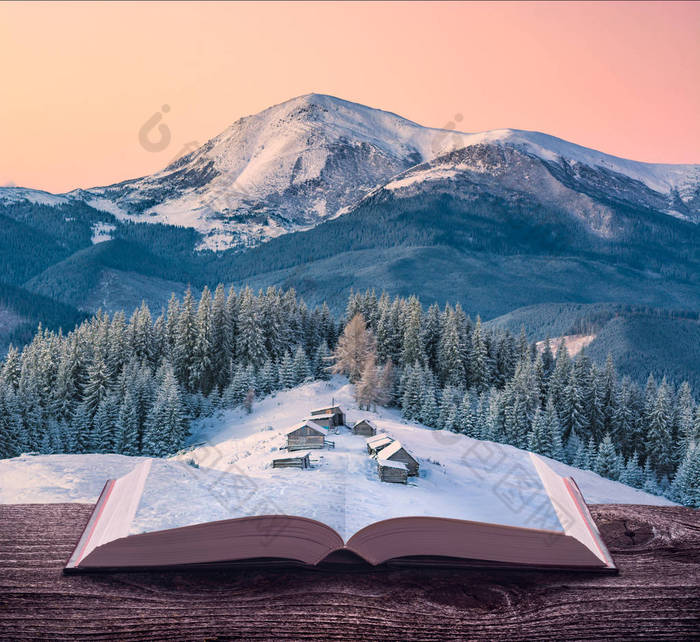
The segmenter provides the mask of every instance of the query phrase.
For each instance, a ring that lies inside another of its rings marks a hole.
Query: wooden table
[[[0,636],[4,639],[229,639],[420,640],[477,639],[607,639],[611,638],[700,639],[700,513],[686,508],[609,505],[591,506],[593,514],[620,569],[619,576],[550,572],[407,569],[332,572],[297,570],[233,570],[65,576],[60,573],[92,509],[82,504],[0,505]]]

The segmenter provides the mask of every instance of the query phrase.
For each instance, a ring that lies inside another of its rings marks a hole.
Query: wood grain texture
[[[560,639],[700,639],[700,512],[682,508],[608,505],[590,507],[621,572],[616,576],[586,574],[413,568],[337,572],[260,569],[66,576],[61,571],[89,516],[92,506],[78,504],[0,505],[0,638],[17,640],[52,639],[252,639],[397,640]]]

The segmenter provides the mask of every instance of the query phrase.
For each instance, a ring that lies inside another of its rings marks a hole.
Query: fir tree
[[[674,477],[671,488],[671,495],[677,501],[687,506],[695,508],[700,508],[700,448],[694,447],[688,450]]]
[[[674,458],[674,452],[672,434],[672,422],[671,393],[668,385],[664,379],[658,388],[656,398],[648,407],[646,412],[648,429],[646,444],[649,455],[656,472],[663,475],[669,473],[673,470]]]
[[[403,336],[402,364],[411,365],[418,363],[423,362],[424,358],[421,338],[422,312],[420,304],[415,297],[411,297],[408,303],[407,316]]]
[[[146,454],[161,457],[176,452],[182,445],[187,430],[180,393],[172,368],[167,364],[165,375],[145,424],[143,449]]]
[[[597,454],[593,468],[595,472],[604,477],[611,479],[618,479],[620,474],[618,457],[610,435],[608,432],[599,444]]]
[[[639,459],[637,451],[634,451],[631,456],[627,460],[625,466],[620,475],[619,481],[630,486],[637,488],[641,488],[644,482],[644,474],[639,464]]]
[[[293,366],[295,385],[298,385],[308,380],[311,375],[311,370],[308,358],[302,346],[297,346],[293,359],[292,368]]]
[[[289,352],[286,352],[281,360],[279,370],[279,380],[282,387],[286,389],[293,388],[296,384],[296,374],[294,368],[294,361]]]
[[[548,433],[545,417],[538,407],[533,417],[531,429],[527,437],[527,449],[532,452],[540,454],[547,455],[549,450],[550,437]]]
[[[552,398],[550,397],[547,401],[544,418],[545,420],[546,431],[549,437],[549,442],[543,454],[559,461],[565,461],[565,453],[563,445],[563,439],[561,426],[559,420]]]
[[[461,343],[458,323],[456,314],[448,305],[443,316],[443,321],[438,354],[440,380],[444,384],[448,384],[458,387],[462,386],[465,382],[465,372],[461,350]]]
[[[331,356],[327,341],[323,339],[316,350],[313,362],[313,374],[316,379],[325,380],[330,380],[329,366],[330,367]]]
[[[423,387],[421,398],[420,421],[424,424],[431,427],[436,427],[438,422],[439,410],[433,385],[430,383]]]

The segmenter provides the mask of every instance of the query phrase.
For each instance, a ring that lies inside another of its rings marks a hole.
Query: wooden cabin
[[[377,455],[377,459],[380,464],[386,461],[392,461],[404,463],[407,468],[409,476],[417,476],[419,471],[419,462],[409,454],[402,445],[400,441],[393,441],[392,443],[383,448]]]
[[[382,481],[392,483],[400,483],[407,484],[408,478],[408,468],[403,462],[387,460],[381,460],[377,462],[377,468],[379,479]]]
[[[321,449],[325,447],[328,432],[326,428],[310,420],[305,420],[295,425],[286,432],[287,442],[287,450],[291,451],[309,449]]]
[[[311,467],[310,460],[310,451],[305,451],[297,454],[273,459],[272,464],[272,468],[296,468],[307,469]]]
[[[345,423],[345,415],[340,406],[330,406],[316,409],[310,411],[310,418],[314,421],[328,428],[343,426]]]
[[[354,424],[352,430],[353,434],[361,435],[366,436],[374,436],[378,433],[376,427],[371,420],[367,419],[362,419],[362,420]]]
[[[377,454],[381,450],[390,444],[394,441],[392,437],[385,433],[381,433],[367,439],[366,438],[367,449],[369,454],[373,456]]]

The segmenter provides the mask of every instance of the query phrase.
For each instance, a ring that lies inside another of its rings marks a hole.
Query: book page
[[[373,523],[396,517],[431,516],[558,531],[562,528],[549,496],[527,452],[513,450],[506,461],[484,455],[483,445],[491,442],[475,442],[475,449],[441,465],[422,460],[419,477],[409,477],[406,485],[383,482],[378,478],[376,461],[367,454],[364,438],[346,432],[333,436],[335,449],[310,451],[311,468],[305,470],[285,468],[271,469],[269,459],[246,465],[237,462],[217,468],[193,467],[184,462],[171,460],[155,460],[129,532],[135,534],[220,520],[261,515],[292,515],[316,520],[332,528],[346,541],[356,532]]]

